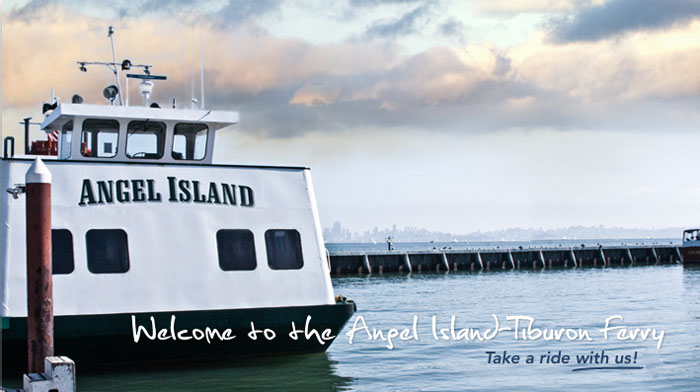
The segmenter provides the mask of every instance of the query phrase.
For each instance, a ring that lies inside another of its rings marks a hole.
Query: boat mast
[[[201,100],[200,104],[201,104],[200,108],[204,110],[204,73],[203,56],[202,45],[203,47],[202,40],[201,26],[199,31],[200,45],[200,71],[201,93]]]
[[[116,85],[110,86],[104,91],[105,97],[110,101],[110,105],[114,105],[114,101],[118,97],[120,106],[129,106],[129,77],[135,77],[141,79],[151,79],[164,80],[165,76],[151,76],[150,69],[153,65],[145,64],[133,64],[129,59],[125,59],[121,62],[117,62],[116,49],[113,26],[108,26],[108,38],[110,39],[113,58],[113,62],[79,61],[77,62],[82,72],[87,72],[87,65],[105,65],[115,76]],[[120,71],[128,71],[133,68],[142,68],[145,76],[141,77],[127,73],[125,80],[125,88],[122,92],[121,83],[121,78]],[[139,92],[143,95],[142,88],[143,83],[139,85]],[[152,89],[148,89],[149,96]]]
[[[108,26],[108,37],[110,38],[113,57],[114,68],[113,69],[115,75],[117,86],[119,93],[119,100],[120,106],[123,106],[122,95],[122,91],[120,81],[119,68],[121,68],[117,65],[116,54],[116,50],[114,36],[114,31],[112,26]]]

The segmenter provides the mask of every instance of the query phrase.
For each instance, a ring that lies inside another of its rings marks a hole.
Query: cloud
[[[500,94],[488,88],[506,81],[507,79],[502,68],[504,60],[498,51],[491,46],[472,45],[468,50],[458,51],[446,48],[434,48],[406,58],[396,66],[378,75],[373,75],[371,83],[346,99],[356,101],[377,101],[382,108],[395,109],[412,109],[424,106],[456,105],[479,101],[488,100],[495,94]]]
[[[190,0],[115,0],[108,2],[98,3],[88,0],[32,0],[23,6],[12,8],[9,13],[9,19],[21,19],[26,20],[37,14],[43,9],[52,5],[60,5],[77,13],[106,18],[130,19],[149,18],[155,14],[162,15],[173,15],[184,14],[192,20],[200,21],[205,19],[210,22],[214,22],[221,28],[237,28],[243,23],[247,23],[269,13],[278,11],[283,0],[200,0],[195,2]]]
[[[561,42],[592,41],[619,36],[626,33],[645,30],[665,29],[680,23],[685,23],[700,18],[700,3],[696,0],[648,0],[641,2],[634,0],[611,0],[602,4],[580,8],[570,15],[550,21],[552,36],[556,41]]]
[[[118,14],[119,18],[127,18],[125,17],[136,18],[146,16],[155,13],[160,13],[175,14],[187,11],[195,11],[199,8],[205,6],[210,1],[199,1],[198,3],[186,0],[140,0],[136,1],[122,0],[116,0],[104,4],[102,7],[107,8],[111,7]],[[66,6],[75,6],[75,3],[71,3],[66,0]]]
[[[303,105],[309,107],[321,104],[329,104],[335,101],[340,94],[340,90],[337,88],[312,83],[308,83],[295,91],[293,96],[289,103],[292,104]]]
[[[127,1],[121,0],[123,3],[115,2],[121,7],[130,7],[133,11],[129,14],[136,16],[141,13],[166,10],[169,12],[176,13],[172,11],[178,11],[184,9],[195,8],[197,4],[189,0],[153,0]],[[208,3],[200,1],[198,2],[199,7],[203,6],[203,3]]]
[[[544,13],[559,12],[572,9],[582,1],[572,0],[521,0],[517,1],[507,0],[478,0],[476,3],[476,9],[480,12],[506,14],[529,13]],[[598,0],[595,2],[599,3],[602,1]]]
[[[228,3],[215,13],[219,26],[233,27],[234,28],[243,23],[271,12],[279,10],[281,0],[229,0]]]
[[[22,20],[25,22],[29,22],[34,15],[41,10],[46,7],[57,2],[54,0],[31,0],[23,6],[19,7],[15,7],[10,10],[8,14],[10,19],[18,20]]]
[[[616,40],[606,40],[595,42],[577,42],[561,45],[549,41],[545,33],[534,34],[528,42],[509,49],[508,54],[513,66],[517,70],[520,79],[525,80],[543,90],[556,91],[584,104],[604,102],[609,106],[631,101],[664,100],[700,95],[700,69],[692,65],[700,61],[700,41],[693,38],[700,34],[700,20],[689,25],[653,34],[638,32]],[[659,107],[664,106],[664,101],[659,101]]]
[[[392,20],[375,22],[370,26],[365,33],[366,37],[371,39],[376,38],[394,38],[394,37],[407,35],[417,31],[420,19],[424,17],[431,7],[428,5],[424,4],[413,9],[413,10],[406,12],[397,18]]]
[[[464,38],[466,27],[464,23],[456,19],[452,18],[448,18],[447,20],[442,23],[438,27],[438,32],[442,35],[448,37],[455,37],[460,39]]]
[[[393,4],[414,4],[420,2],[420,0],[350,0],[349,5],[353,7],[375,7],[380,5]]]
[[[546,32],[538,32],[521,44],[503,49],[489,43],[471,44],[460,48],[433,47],[414,54],[406,54],[390,41],[345,42],[317,44],[298,39],[277,37],[245,20],[236,29],[222,29],[214,19],[197,25],[187,23],[189,15],[179,13],[168,18],[158,15],[127,17],[115,23],[119,59],[128,58],[137,63],[154,64],[154,73],[168,75],[168,81],[155,84],[154,98],[162,104],[177,96],[179,102],[189,102],[193,75],[198,92],[200,27],[204,44],[206,107],[241,111],[241,131],[287,138],[312,131],[325,132],[353,129],[411,128],[434,132],[488,132],[500,129],[538,127],[561,129],[689,129],[700,120],[695,106],[700,93],[700,20],[651,33],[633,31],[616,40],[578,41],[563,45],[551,42]],[[90,67],[87,73],[79,72],[76,60],[112,60],[104,18],[78,13],[60,4],[43,5],[28,20],[3,15],[3,107],[8,113],[37,111],[53,86],[65,102],[74,92],[82,95],[88,103],[105,103],[100,91],[114,80],[107,68]],[[2,117],[6,125],[18,122],[19,118]],[[137,102],[136,85],[131,84],[132,98]]]

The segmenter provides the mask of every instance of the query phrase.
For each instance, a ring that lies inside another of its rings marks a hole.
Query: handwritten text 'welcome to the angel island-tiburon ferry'
[[[623,320],[623,316],[615,315],[606,318],[603,327],[592,332],[582,328],[535,328],[535,317],[518,315],[504,317],[507,324],[502,325],[498,316],[493,314],[495,326],[483,330],[476,328],[456,328],[456,315],[451,316],[449,327],[439,328],[437,315],[431,316],[429,339],[440,341],[487,341],[495,339],[498,335],[505,332],[516,340],[534,340],[558,341],[564,339],[572,341],[592,341],[597,332],[604,340],[614,339],[619,341],[654,340],[659,350],[664,342],[665,332],[654,328],[633,328],[623,325],[615,325]],[[237,339],[230,328],[223,331],[207,327],[202,329],[182,330],[176,327],[176,316],[172,315],[170,321],[169,328],[157,327],[154,317],[150,318],[150,328],[137,324],[135,316],[131,317],[134,342],[138,343],[142,335],[149,340],[205,340],[208,344],[213,340],[227,341]],[[411,326],[404,328],[390,328],[386,330],[369,327],[363,316],[358,315],[347,333],[350,345],[359,337],[365,337],[369,340],[386,342],[387,349],[394,349],[394,339],[420,341],[419,316],[414,314]],[[289,338],[296,340],[302,337],[308,340],[315,338],[322,345],[335,338],[328,328],[320,333],[310,326],[311,316],[307,316],[303,329],[296,326],[295,321],[290,323]],[[255,323],[251,322],[250,329],[244,337],[255,341],[261,336],[266,340],[274,340],[278,333],[270,329],[256,327]]]
[[[482,330],[475,328],[456,328],[456,316],[452,315],[448,327],[440,328],[437,316],[433,315],[431,319],[431,331],[429,338],[439,341],[487,341],[495,339],[500,333],[510,332],[514,340],[549,340],[592,341],[596,333],[582,328],[541,328],[535,327],[535,317],[516,315],[504,317],[508,324],[502,325],[498,315],[493,315],[495,326]],[[365,336],[370,340],[386,342],[387,348],[394,349],[394,339],[404,340],[420,340],[419,329],[419,317],[414,314],[412,325],[403,329],[391,328],[386,331],[368,326],[363,316],[358,315],[347,334],[350,345],[359,336]],[[665,331],[649,328],[631,328],[627,326],[612,324],[623,321],[623,317],[618,314],[605,318],[604,326],[596,331],[604,340],[615,339],[620,341],[637,340],[646,340],[650,338],[657,343],[657,349],[661,348],[665,335]]]

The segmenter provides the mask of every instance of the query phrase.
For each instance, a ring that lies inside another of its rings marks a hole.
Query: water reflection
[[[182,365],[154,368],[150,366],[137,369],[104,370],[87,373],[78,367],[78,391],[151,391],[156,390],[179,391],[236,391],[257,390],[274,391],[305,390],[344,391],[350,389],[353,378],[339,376],[336,371],[337,361],[331,360],[325,352],[320,354],[293,355],[278,357],[253,358],[236,360],[232,363]]]
[[[690,313],[696,315],[696,316],[696,320],[700,320],[700,317],[697,317],[700,313],[700,264],[695,264],[691,265],[683,265],[683,287],[684,291],[682,295],[685,299],[685,303],[688,307]]]
[[[696,264],[684,264],[683,266],[685,271],[691,274],[696,274],[694,275],[700,274],[700,263]]]

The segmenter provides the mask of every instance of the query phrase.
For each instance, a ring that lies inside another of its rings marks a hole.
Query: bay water
[[[335,291],[356,301],[358,310],[326,353],[243,359],[231,363],[181,365],[158,368],[118,369],[78,373],[79,391],[239,391],[243,390],[360,391],[491,391],[514,390],[543,391],[700,391],[700,269],[679,265],[655,266],[567,269],[520,270],[350,276],[333,278]],[[498,318],[499,328],[514,328],[513,318],[520,317],[519,332],[504,330],[491,337]],[[358,246],[339,245],[340,250],[358,250]],[[544,338],[557,331],[566,331],[558,338]],[[465,337],[463,329],[472,332],[471,339]],[[529,319],[534,320],[528,334],[527,328]],[[606,319],[610,328],[605,340]],[[391,332],[393,337],[391,343],[386,339]],[[630,338],[636,329],[640,333]],[[435,244],[422,243],[429,248]]]

